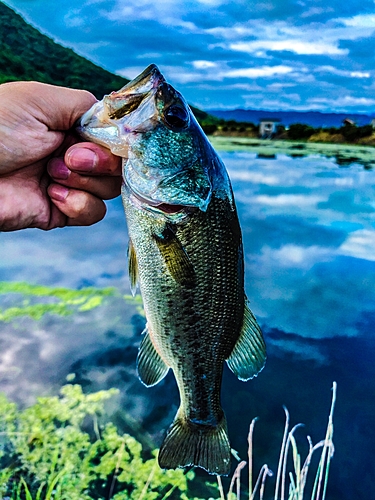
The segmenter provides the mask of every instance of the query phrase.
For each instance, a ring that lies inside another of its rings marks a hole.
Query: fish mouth
[[[130,93],[136,91],[141,94],[141,93],[148,92],[154,88],[158,87],[160,83],[165,81],[164,77],[161,73],[158,67],[154,64],[150,64],[145,70],[134,79],[124,86],[118,93]]]
[[[157,205],[154,207],[166,214],[174,214],[179,213],[183,211],[190,211],[188,212],[192,211],[187,209],[192,207],[188,207],[181,205],[174,205],[163,203],[159,204],[161,205]]]

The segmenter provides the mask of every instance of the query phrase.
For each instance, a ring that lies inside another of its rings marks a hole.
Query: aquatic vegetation
[[[119,392],[114,389],[84,395],[80,386],[68,384],[62,387],[59,396],[37,398],[37,403],[23,410],[18,410],[15,404],[8,401],[4,396],[0,396],[0,498],[12,500],[93,500],[106,499],[119,500],[132,499],[143,500],[166,499],[175,491],[182,500],[187,500],[188,481],[193,480],[195,473],[191,471],[186,473],[182,470],[163,471],[157,466],[156,451],[145,454],[140,443],[133,437],[127,434],[121,435],[113,424],[100,425],[100,415],[104,412],[104,402]]]
[[[120,296],[120,291],[113,287],[101,288],[91,287],[83,288],[79,290],[59,287],[59,288],[33,284],[22,282],[8,282],[2,281],[0,284],[0,297],[15,295],[15,300],[7,307],[0,308],[0,321],[9,322],[22,316],[28,316],[35,320],[39,320],[47,313],[63,316],[73,315],[73,313],[90,311],[102,305],[106,298],[116,296]],[[137,311],[141,314],[143,313],[142,300],[140,297],[133,297],[129,295],[123,295],[124,301],[137,305]]]
[[[85,395],[79,385],[68,384],[62,387],[59,396],[42,397],[31,407],[21,410],[4,396],[0,396],[0,498],[10,500],[165,500],[172,495],[183,500],[190,498],[189,486],[196,476],[193,470],[161,470],[157,463],[157,449],[147,453],[136,439],[128,434],[121,435],[112,423],[100,424],[106,401],[118,393],[116,388]],[[249,500],[272,498],[276,500],[325,500],[328,476],[333,450],[333,414],[336,396],[336,386],[334,382],[331,408],[325,439],[314,445],[308,436],[309,449],[306,459],[302,461],[295,436],[299,424],[290,429],[289,414],[285,408],[286,419],[275,483],[273,492],[265,480],[273,474],[266,464],[262,466],[254,486],[253,475],[253,437],[256,418],[251,422],[248,439],[248,463],[240,461],[232,477],[227,495],[225,495],[221,479],[218,475],[218,489],[213,485],[207,485],[222,500],[241,500],[241,473],[248,465],[249,481],[242,489]],[[312,466],[312,457],[321,449],[320,458],[312,482],[311,491],[307,491],[307,478]]]
[[[348,164],[355,163],[361,164],[367,168],[373,168],[375,164],[374,148],[370,146],[326,143],[312,142],[301,142],[281,140],[267,140],[259,141],[258,139],[235,137],[235,138],[215,136],[211,136],[210,140],[215,148],[220,151],[241,151],[252,152],[258,155],[259,158],[276,158],[279,154],[294,157],[313,155],[324,156],[328,158],[335,158],[338,165],[342,165],[344,161]]]

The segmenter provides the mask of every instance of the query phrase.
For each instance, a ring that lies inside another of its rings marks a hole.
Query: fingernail
[[[87,148],[82,148],[77,147],[77,148],[71,150],[68,154],[66,159],[69,167],[75,170],[83,171],[88,172],[93,170],[96,166],[98,162],[98,157],[96,153],[91,150]]]
[[[65,164],[61,159],[54,158],[53,157],[48,164],[48,172],[51,177],[55,179],[64,180],[68,179],[69,175],[70,175],[70,171]]]
[[[58,184],[54,184],[49,187],[49,188],[48,192],[50,197],[55,200],[58,201],[63,201],[67,198],[69,191],[69,189],[64,186]]]

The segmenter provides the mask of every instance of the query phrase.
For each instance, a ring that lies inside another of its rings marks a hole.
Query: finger
[[[68,168],[74,171],[82,174],[97,175],[121,175],[122,170],[121,165],[122,161],[120,157],[113,155],[110,150],[100,145],[88,142],[83,142],[72,145],[66,152],[64,159]]]
[[[67,217],[66,221],[66,225],[73,226],[88,226],[93,224],[102,220],[106,212],[106,207],[104,202],[95,196],[86,192],[68,188],[57,184],[51,184],[48,188],[48,193],[53,203],[61,213],[62,213]]]
[[[55,86],[46,84],[39,84],[44,85],[42,89],[44,102],[49,105],[44,106],[42,112],[44,115],[44,122],[53,130],[69,130],[76,122],[97,100],[93,94],[85,90],[81,90]],[[39,82],[31,82],[36,86]],[[36,87],[35,91],[40,90]]]
[[[121,192],[122,177],[118,175],[116,176],[111,176],[93,177],[89,175],[82,175],[69,170],[62,158],[54,158],[49,161],[47,169],[51,178],[57,183],[67,187],[87,192],[101,199],[111,199],[117,197]]]

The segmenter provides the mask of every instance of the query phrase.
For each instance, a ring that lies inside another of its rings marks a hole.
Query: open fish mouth
[[[180,205],[172,205],[164,203],[160,203],[162,204],[156,206],[156,208],[166,214],[173,214],[178,213],[184,211],[188,211],[186,206]],[[189,212],[191,211],[190,209]]]
[[[133,189],[129,186],[125,184],[131,199],[135,205],[140,205],[147,210],[156,213],[162,214],[168,216],[178,215],[185,216],[195,212],[199,210],[198,207],[180,204],[167,203],[160,200],[154,200],[138,193]]]

